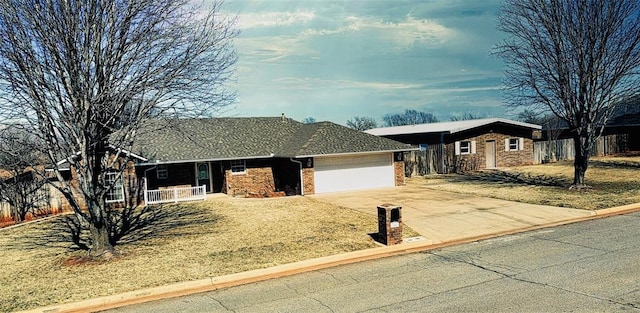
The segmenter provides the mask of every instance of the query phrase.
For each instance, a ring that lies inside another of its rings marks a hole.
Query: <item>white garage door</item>
[[[392,161],[393,153],[384,153],[384,154],[332,157],[318,157],[314,159],[314,173],[315,193],[322,193],[376,188],[389,187],[395,186],[394,170]]]

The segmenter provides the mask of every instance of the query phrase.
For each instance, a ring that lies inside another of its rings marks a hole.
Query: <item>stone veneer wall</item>
[[[458,158],[458,163],[463,160],[465,164],[477,164],[478,169],[482,169],[486,168],[486,142],[492,140],[496,142],[496,167],[505,167],[525,165],[530,165],[534,163],[533,148],[533,140],[530,138],[524,138],[524,146],[522,150],[514,151],[505,151],[505,139],[514,138],[520,138],[515,136],[496,133],[488,133],[474,137],[462,139],[459,141],[476,141],[476,154],[468,154],[455,156]],[[447,152],[454,154],[454,143],[452,143],[447,145]],[[466,169],[470,170],[474,169]]]

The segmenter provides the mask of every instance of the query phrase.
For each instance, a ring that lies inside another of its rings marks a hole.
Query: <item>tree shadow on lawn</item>
[[[594,167],[603,168],[607,168],[630,169],[640,169],[640,163],[638,162],[625,161],[613,160],[602,161],[596,160],[590,160],[589,162],[589,166]]]
[[[487,170],[489,171],[469,172],[464,173],[452,177],[454,182],[465,182],[472,181],[513,185],[549,186],[554,187],[567,187],[570,183],[563,177],[557,177],[545,175],[532,175],[527,173],[509,172],[497,170]]]
[[[155,239],[168,238],[209,233],[214,230],[197,227],[203,224],[213,224],[221,221],[223,217],[214,213],[208,208],[197,205],[165,205],[161,206],[150,206],[133,210],[116,210],[112,213],[117,215],[118,223],[113,231],[119,231],[117,245],[139,242],[149,239]],[[11,249],[24,250],[30,250],[43,248],[61,248],[71,250],[86,250],[89,244],[88,237],[88,230],[82,228],[76,216],[72,214],[55,217],[48,221],[39,223],[25,231],[16,233],[6,247]]]

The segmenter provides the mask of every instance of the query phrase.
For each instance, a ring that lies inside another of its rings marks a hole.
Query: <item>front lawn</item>
[[[640,157],[611,157],[593,158],[586,173],[585,182],[592,188],[581,190],[570,190],[569,187],[573,180],[573,162],[569,161],[548,164],[516,167],[498,170],[489,170],[462,174],[442,175],[435,175],[424,177],[416,177],[409,180],[410,184],[424,184],[431,189],[464,193],[529,203],[581,209],[594,210],[640,202]]]
[[[367,234],[377,232],[377,217],[303,197],[295,197],[272,199],[238,199],[222,197],[198,203],[166,206],[153,225],[117,247],[121,255],[114,260],[106,263],[87,262],[82,251],[70,252],[70,242],[57,240],[63,235],[64,217],[58,217],[10,229],[0,230],[0,308],[1,312],[28,309],[58,303],[70,302],[172,283],[206,278],[373,247],[378,246]],[[418,235],[405,227],[404,236],[409,237]]]

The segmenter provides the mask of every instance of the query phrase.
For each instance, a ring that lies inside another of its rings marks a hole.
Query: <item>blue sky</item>
[[[501,99],[502,62],[489,52],[502,36],[496,29],[496,17],[500,0],[425,0],[421,1],[373,0],[329,1],[225,0],[226,11],[238,14],[238,28],[242,31],[235,43],[239,58],[236,70],[236,82],[230,86],[238,92],[237,103],[224,114],[230,116],[278,116],[282,113],[297,120],[307,117],[344,124],[353,116],[369,116],[380,120],[384,114],[413,109],[434,113],[441,121],[447,121],[451,115],[470,113],[492,117],[508,117]]]

